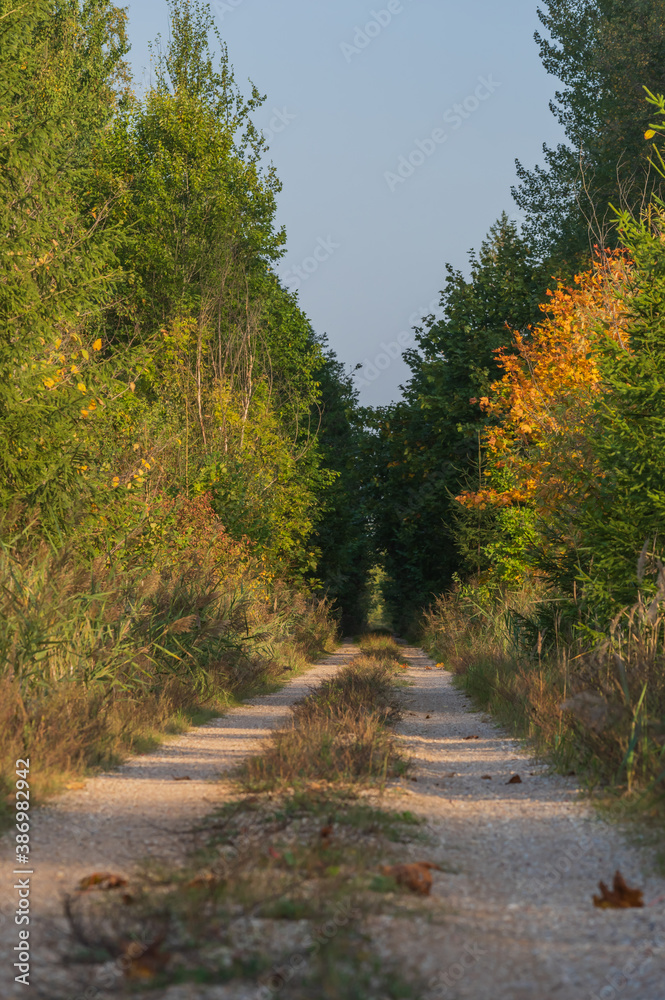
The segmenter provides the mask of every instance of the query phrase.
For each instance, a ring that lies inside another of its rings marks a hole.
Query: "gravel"
[[[403,674],[410,683],[404,694],[407,712],[397,731],[416,764],[407,778],[390,782],[381,801],[385,807],[415,812],[427,822],[428,843],[408,850],[440,864],[444,871],[434,873],[432,896],[408,912],[370,915],[366,929],[376,951],[387,963],[399,962],[403,975],[425,983],[418,1000],[665,1000],[665,881],[656,875],[651,855],[630,845],[618,827],[602,821],[580,794],[575,778],[555,775],[483,715],[473,711],[468,700],[420,649],[403,647],[412,667]],[[61,963],[68,933],[62,915],[62,893],[83,876],[100,869],[128,875],[150,855],[175,864],[194,843],[193,825],[230,795],[229,783],[215,779],[258,749],[268,732],[286,721],[290,704],[350,660],[358,648],[346,643],[338,652],[278,692],[250,702],[109,773],[87,781],[84,789],[64,794],[33,814],[32,843],[34,864],[31,901],[32,996],[53,1000],[92,1000],[126,996],[121,982],[104,968],[66,967]],[[0,997],[7,1000],[26,995],[23,986],[12,982],[15,895],[10,875],[3,880]],[[147,994],[155,1000],[257,1000],[257,986],[238,982],[222,986],[179,985]],[[599,880],[610,881],[618,868],[630,884],[644,888],[645,909],[599,910],[591,902]],[[11,843],[7,836],[0,844],[4,872],[13,871]],[[306,930],[292,926],[293,947]],[[520,784],[506,783],[519,773]]]

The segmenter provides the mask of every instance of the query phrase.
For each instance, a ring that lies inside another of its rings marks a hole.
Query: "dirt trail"
[[[284,724],[290,716],[289,706],[307,693],[309,688],[332,676],[360,650],[346,642],[338,650],[273,694],[253,698],[225,715],[169,741],[153,753],[133,758],[116,770],[88,780],[83,789],[65,793],[33,814],[30,835],[32,865],[30,943],[32,947],[31,993],[45,1000],[60,996],[69,976],[60,968],[59,956],[68,930],[62,916],[62,891],[71,889],[79,879],[95,871],[108,870],[122,874],[147,855],[175,861],[193,844],[189,834],[193,825],[229,795],[226,789],[214,779],[259,749],[268,732]],[[18,892],[13,889],[14,851],[10,834],[0,841],[1,888],[0,893],[0,1000],[26,996],[26,987],[14,982],[12,950],[18,942],[18,928],[13,924]]]
[[[433,894],[418,916],[376,915],[367,928],[379,953],[429,982],[420,1000],[612,1000],[665,1000],[665,881],[654,875],[647,856],[627,844],[618,830],[602,822],[579,797],[574,779],[552,775],[485,717],[472,711],[468,701],[419,649],[404,647],[409,662],[406,715],[398,730],[416,763],[411,779],[392,782],[382,800],[386,807],[411,810],[426,819],[430,843],[408,848],[414,860],[423,853],[447,869],[435,875]],[[33,842],[35,865],[33,905],[34,922],[33,997],[83,999],[83,992],[62,992],[68,980],[57,959],[65,931],[60,912],[61,887],[70,889],[77,878],[98,868],[125,871],[146,854],[175,859],[189,846],[191,824],[232,793],[228,781],[214,782],[215,776],[257,750],[267,731],[286,720],[288,706],[312,685],[332,674],[358,650],[349,645],[275,695],[265,696],[179,738],[152,755],[134,759],[117,771],[89,781],[83,791],[68,793],[35,815]],[[600,879],[610,881],[616,868],[645,891],[645,909],[597,910],[590,901]],[[155,1000],[255,1000],[257,987],[239,982],[223,986],[180,985],[147,995]],[[9,978],[16,929],[6,920],[0,972],[0,997],[26,996]],[[2,855],[4,872],[12,862],[5,840]],[[100,1000],[108,994],[92,990],[85,1000]],[[520,774],[521,784],[506,784],[513,774]]]
[[[455,870],[438,875],[432,892],[444,902],[446,915],[438,927],[423,919],[417,928],[407,928],[402,920],[376,918],[375,941],[386,957],[400,955],[404,966],[418,970],[433,982],[425,997],[478,1000],[665,1000],[665,881],[655,876],[647,856],[628,845],[617,829],[605,823],[580,799],[574,779],[550,774],[484,716],[472,711],[468,699],[453,686],[451,674],[436,669],[420,649],[403,649],[411,664],[407,714],[399,729],[418,766],[413,773],[418,782],[396,782],[389,800],[426,818],[437,847],[429,853]],[[645,909],[598,910],[591,903],[600,878],[609,883],[618,867],[630,884],[644,887]],[[515,773],[521,776],[522,783],[507,784]]]

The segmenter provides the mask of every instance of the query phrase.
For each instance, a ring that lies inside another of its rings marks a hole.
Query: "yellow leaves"
[[[88,351],[86,349],[82,349],[81,352],[82,357],[87,361],[88,361],[90,356],[89,355]]]
[[[59,349],[62,343],[62,339],[61,338],[57,338],[54,344],[55,350]]]
[[[544,517],[567,499],[565,483],[590,481],[595,474],[589,449],[585,445],[589,416],[602,384],[598,358],[604,340],[612,340],[625,350],[631,264],[620,251],[608,253],[588,271],[576,276],[573,288],[560,285],[548,292],[548,303],[542,307],[543,319],[523,337],[515,331],[513,350],[499,350],[496,355],[504,376],[492,385],[490,398],[479,402],[496,417],[499,425],[486,429],[484,440],[487,458],[486,476],[498,489],[464,493],[456,499],[467,508],[502,507],[534,502]]]
[[[44,387],[48,389],[52,388],[55,384],[55,380],[51,378],[47,378],[43,380]]]
[[[89,412],[87,409],[83,409],[80,411],[82,417],[86,418],[89,416]]]
[[[649,140],[653,138],[656,134],[655,130],[651,129],[650,129],[645,132],[644,136],[645,140]]]
[[[92,348],[93,346],[93,351],[100,351],[102,347],[102,342],[101,338],[99,338],[93,343]]]
[[[112,480],[112,484],[113,488],[117,488],[119,485],[120,480],[118,476],[114,476]]]
[[[80,373],[79,372],[79,366],[73,364],[70,368],[70,372],[74,374]]]
[[[88,391],[85,384],[81,382],[82,383],[78,383],[77,388],[80,391],[84,393]]]

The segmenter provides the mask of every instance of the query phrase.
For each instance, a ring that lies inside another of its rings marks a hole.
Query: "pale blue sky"
[[[300,302],[318,332],[324,333],[346,366],[369,362],[356,376],[364,404],[384,404],[399,397],[399,385],[409,374],[395,346],[412,343],[411,325],[438,300],[446,261],[466,270],[467,250],[477,247],[501,211],[515,212],[509,189],[515,180],[514,157],[531,166],[541,160],[541,142],[557,143],[563,136],[548,108],[557,82],[542,69],[533,35],[538,25],[536,0],[366,0],[219,0],[211,5],[241,86],[250,76],[268,99],[255,120],[271,133],[270,154],[284,187],[279,200],[279,221],[287,226],[288,252],[278,269],[291,288],[298,288]],[[128,4],[133,67],[137,84],[149,78],[148,40],[168,32],[166,0],[134,0]]]

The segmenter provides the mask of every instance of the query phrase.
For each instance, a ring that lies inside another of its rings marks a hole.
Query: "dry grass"
[[[0,547],[0,655],[4,664],[0,676],[0,822],[10,806],[16,759],[31,758],[31,790],[38,801],[92,768],[114,764],[128,754],[153,747],[163,733],[183,731],[191,722],[210,717],[243,697],[273,688],[288,670],[298,670],[312,654],[332,646],[335,629],[327,605],[264,579],[260,567],[238,547],[181,554],[176,565],[170,559],[148,571],[108,566],[103,559],[84,567],[71,551],[12,552]]]
[[[362,636],[359,640],[358,644],[363,654],[380,658],[399,660],[401,653],[400,645],[390,636],[379,632],[375,632]]]
[[[377,962],[359,925],[364,915],[379,911],[411,913],[440,908],[440,901],[419,898],[379,874],[382,864],[402,861],[414,842],[423,842],[419,820],[411,814],[385,811],[369,803],[320,792],[305,795],[253,796],[230,803],[208,820],[204,834],[208,843],[183,867],[174,871],[148,866],[128,884],[112,891],[72,892],[67,907],[73,944],[69,962],[103,962],[113,958],[122,978],[156,988],[179,982],[222,983],[238,978],[256,982],[257,996],[273,996],[268,986],[295,1000],[362,1000],[420,996],[424,984],[399,982],[398,970]],[[297,964],[290,961],[295,954],[302,957]]]
[[[293,720],[289,728],[275,732],[265,753],[248,761],[242,770],[242,780],[246,788],[256,790],[302,785],[312,781],[325,781],[341,785],[379,781],[406,771],[408,764],[398,749],[390,726],[401,718],[396,682],[397,662],[377,654],[373,656],[362,654],[356,658],[333,679],[323,684],[311,695],[292,708]]]
[[[548,634],[545,602],[533,587],[512,595],[475,588],[464,588],[437,600],[424,619],[424,642],[431,653],[459,677],[462,686],[478,704],[514,732],[529,739],[538,751],[549,755],[562,771],[574,770],[584,776],[592,788],[613,788],[626,797],[639,797],[647,810],[665,806],[665,619],[641,603],[617,616],[606,634],[590,649],[584,649],[580,641],[565,641],[557,630],[556,614],[550,613]]]

